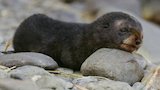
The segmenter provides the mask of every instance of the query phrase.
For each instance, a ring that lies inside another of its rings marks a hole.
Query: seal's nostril
[[[142,44],[141,43],[141,41],[140,40],[136,40],[136,45]]]

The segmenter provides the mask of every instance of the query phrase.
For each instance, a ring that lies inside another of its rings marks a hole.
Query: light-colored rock
[[[68,82],[58,77],[54,76],[43,76],[37,80],[36,83],[41,89],[45,89],[58,90],[71,90],[73,86],[74,85],[70,82]]]
[[[133,90],[143,90],[144,86],[142,83],[138,82],[137,82],[131,87],[135,89]]]
[[[133,55],[133,54],[123,51],[115,49],[111,49],[103,48],[98,50],[85,60],[81,67],[81,71],[83,75],[95,75],[102,76],[106,77],[110,79],[117,80],[129,83],[130,84],[134,84],[136,82],[141,80],[144,74],[143,68],[140,66],[136,60],[136,59]]]
[[[129,84],[122,82],[117,81],[113,81],[103,77],[94,76],[90,76],[88,77],[87,77],[76,79],[73,81],[74,85],[74,90],[134,90]]]
[[[0,79],[7,78],[9,78],[9,74],[5,71],[0,69]]]
[[[37,66],[48,69],[54,69],[58,67],[58,64],[50,57],[46,55],[40,53],[28,52],[24,52],[20,53],[16,53],[3,55],[0,56],[0,64],[8,67],[18,66],[16,67],[27,65],[32,65]]]
[[[146,75],[145,76],[142,80],[141,83],[144,84],[145,87],[142,89],[147,90],[160,90],[160,66],[158,66],[153,68],[152,68],[148,74]]]
[[[35,83],[29,80],[22,81],[22,80],[8,79],[0,79],[0,90],[40,90]]]
[[[51,76],[51,74],[43,69],[44,68],[41,68],[33,66],[22,66],[24,67],[20,67],[9,72],[9,73],[11,77],[12,78],[24,80],[25,79],[33,79],[33,82],[34,80],[35,82],[34,77],[38,75],[38,76],[42,77],[40,76]]]

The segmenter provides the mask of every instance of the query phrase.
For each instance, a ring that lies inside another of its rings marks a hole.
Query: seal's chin
[[[120,46],[121,49],[126,51],[131,52],[138,50],[139,46],[134,45],[130,44],[122,43]]]

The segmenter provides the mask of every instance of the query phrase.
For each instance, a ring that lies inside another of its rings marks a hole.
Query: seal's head
[[[99,33],[99,37],[98,37],[101,41],[106,42],[106,47],[111,48],[116,48],[130,52],[136,51],[140,46],[142,42],[143,36],[142,31],[142,27],[139,21],[138,21],[133,17],[127,14],[120,12],[113,12],[106,14],[99,18],[94,22],[92,24],[93,27],[97,29],[95,31]]]

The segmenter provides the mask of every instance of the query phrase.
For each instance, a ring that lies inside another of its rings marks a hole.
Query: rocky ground
[[[22,53],[6,54],[0,53],[0,90],[159,90],[160,88],[160,66],[159,68],[160,61],[159,57],[160,49],[160,44],[159,40],[160,30],[159,26],[153,24],[144,20],[140,16],[140,7],[137,0],[134,1],[132,0],[125,1],[125,3],[119,3],[113,4],[114,0],[109,4],[104,0],[93,0],[92,2],[83,0],[77,0],[77,2],[69,3],[70,4],[61,2],[64,1],[69,2],[73,0],[9,0],[0,0],[0,51],[8,51],[13,50],[11,42],[15,31],[19,24],[26,18],[31,15],[35,13],[43,13],[55,19],[72,22],[90,22],[105,13],[113,11],[122,11],[131,14],[137,18],[142,24],[144,31],[144,42],[142,46],[137,53],[131,54],[120,50],[103,48],[97,51],[87,58],[83,64],[80,71],[74,71],[70,69],[66,68],[59,67],[57,63],[51,58],[43,54],[30,52]],[[127,4],[128,6],[123,7],[123,4]],[[118,1],[121,2],[121,0]]]

